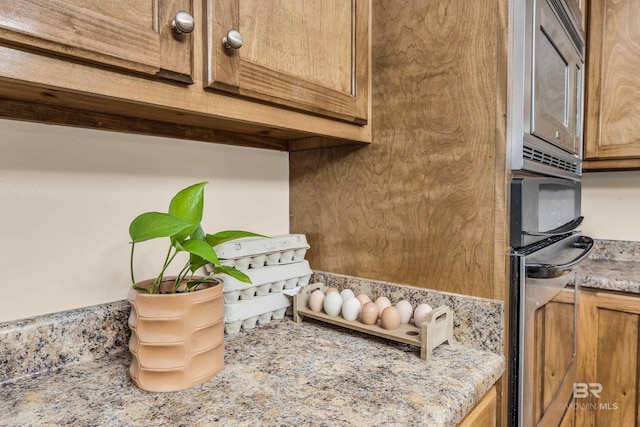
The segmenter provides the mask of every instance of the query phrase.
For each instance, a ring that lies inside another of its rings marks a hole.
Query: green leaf
[[[224,273],[236,279],[246,283],[252,283],[250,278],[244,273],[238,270],[233,267],[227,266],[216,266],[214,269],[214,274]]]
[[[202,225],[198,225],[196,229],[190,234],[190,238],[192,239],[196,239],[206,241],[206,236],[201,226]]]
[[[189,267],[191,272],[194,273],[200,268],[207,264],[209,262],[194,254],[190,254]],[[206,236],[201,226],[199,225],[190,235],[190,239],[206,241]]]
[[[217,283],[217,280],[209,278],[204,278],[202,279],[192,279],[187,281],[186,286],[188,291],[190,291],[194,288],[203,283]]]
[[[170,214],[155,212],[148,212],[140,215],[133,220],[129,228],[129,233],[133,243],[136,243],[162,237],[170,237],[182,232],[187,229],[192,228],[191,224],[183,219]]]
[[[209,263],[210,262],[196,255],[192,254],[190,254],[189,266],[190,272],[194,273],[199,269]]]
[[[182,242],[181,247],[188,252],[214,264],[220,264],[216,254],[211,246],[206,242],[201,240],[195,239],[190,239]]]
[[[208,182],[202,182],[188,187],[177,193],[172,199],[169,206],[169,213],[175,216],[183,219],[192,225],[192,227],[184,230],[176,235],[174,239],[178,241],[182,241],[194,231],[200,224],[203,215],[204,193],[204,187]]]
[[[237,230],[227,230],[212,235],[208,234],[206,236],[206,240],[212,247],[228,241],[234,240],[239,238],[250,237],[263,237],[268,238],[270,237],[250,232]]]
[[[194,273],[200,268],[204,266],[210,262],[194,253],[190,253],[189,266],[190,272]],[[199,225],[190,235],[190,240],[200,240],[204,242],[206,241],[206,236],[201,226]],[[180,250],[185,250],[182,245],[179,245]],[[217,260],[217,254],[216,257]]]

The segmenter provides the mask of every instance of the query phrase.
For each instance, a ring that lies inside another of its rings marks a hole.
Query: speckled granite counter
[[[640,293],[640,242],[597,240],[595,248],[588,259],[579,264],[577,270],[577,279],[582,287],[633,293]]]
[[[499,378],[505,369],[504,356],[490,349],[502,344],[502,303],[358,279],[320,273],[323,280],[368,286],[422,298],[428,294],[433,298],[441,298],[456,306],[458,322],[454,329],[458,344],[438,346],[428,364],[420,359],[418,349],[311,320],[296,324],[288,317],[225,338],[225,369],[204,385],[176,393],[148,393],[137,388],[128,377],[129,355],[125,348],[127,304],[121,302],[26,320],[0,326],[0,352],[3,356],[0,396],[0,426],[62,425],[84,426],[247,425],[409,425],[454,426],[465,416]],[[476,331],[486,327],[501,329]],[[39,367],[35,359],[43,359]]]

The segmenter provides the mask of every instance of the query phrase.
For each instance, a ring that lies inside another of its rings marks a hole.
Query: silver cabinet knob
[[[238,49],[242,47],[243,43],[243,39],[241,33],[234,29],[228,31],[227,36],[223,37],[222,42],[223,46],[227,49]]]
[[[173,31],[177,34],[189,33],[193,32],[195,26],[195,22],[193,16],[188,13],[184,11],[179,11],[175,16],[175,17],[171,24]]]

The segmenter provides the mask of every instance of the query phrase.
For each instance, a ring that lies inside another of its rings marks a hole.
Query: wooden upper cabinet
[[[232,0],[0,0],[0,118],[24,120],[173,137],[227,144],[291,151],[372,142],[368,100],[371,82],[369,75],[371,52],[369,30],[370,0]],[[192,33],[176,33],[171,25],[181,10],[193,17],[194,28]],[[222,39],[232,27],[242,32],[245,44],[238,50],[223,48]]]
[[[640,68],[640,2],[633,0],[595,0],[590,2],[587,61],[587,71],[584,164],[584,170],[640,168],[640,80],[637,75]]]
[[[171,24],[177,12],[184,11],[191,13],[191,0],[111,0],[107,1],[89,0],[1,0],[0,5],[0,43],[41,54],[50,55],[145,75],[159,76],[192,84],[192,41],[190,35],[173,33]]]
[[[205,0],[205,12],[208,25],[205,36],[206,70],[205,86],[211,89],[358,124],[366,124],[368,107],[369,0],[334,0],[312,1],[288,0]],[[238,49],[224,47],[222,41],[230,30],[240,31],[243,43]]]

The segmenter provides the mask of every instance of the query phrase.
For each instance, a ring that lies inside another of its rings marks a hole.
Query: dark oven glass
[[[511,180],[511,215],[512,221],[510,227],[511,238],[510,245],[514,247],[523,247],[552,236],[562,234],[572,230],[580,224],[581,218],[581,182],[558,178],[531,178],[516,178]]]

